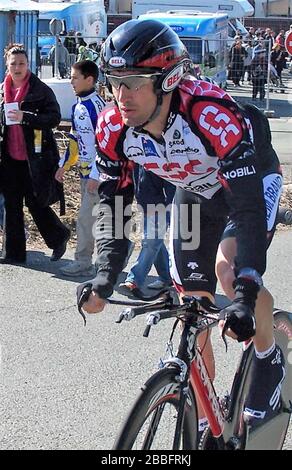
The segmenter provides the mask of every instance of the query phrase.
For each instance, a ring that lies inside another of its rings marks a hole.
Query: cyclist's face
[[[157,98],[153,90],[153,79],[148,76],[136,74],[134,77],[132,73],[123,73],[116,72],[115,74],[109,75],[107,77],[112,87],[113,94],[118,105],[124,123],[130,127],[135,127],[140,125],[147,121],[154,111],[157,103]]]
[[[94,86],[94,80],[92,76],[87,77],[85,78],[80,71],[73,68],[71,70],[71,79],[70,81],[73,89],[76,95],[78,95],[81,93],[85,93],[91,91]]]

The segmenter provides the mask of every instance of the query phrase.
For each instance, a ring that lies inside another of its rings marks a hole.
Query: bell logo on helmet
[[[126,64],[126,60],[124,58],[120,57],[116,56],[118,57],[114,57],[110,58],[109,63],[110,66],[115,67],[122,67]]]
[[[170,92],[171,91],[176,87],[183,76],[184,72],[184,68],[183,65],[178,65],[180,66],[175,67],[165,78],[162,84],[162,90],[166,92]]]

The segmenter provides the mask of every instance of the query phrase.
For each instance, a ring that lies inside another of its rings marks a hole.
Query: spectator
[[[285,49],[285,32],[284,30],[280,30],[279,34],[276,36],[275,43],[280,45],[281,47],[281,49]]]
[[[95,57],[97,57],[97,53],[89,47],[82,45],[80,47],[79,45],[78,51],[77,62],[78,62],[85,60],[89,60],[94,61]]]
[[[252,27],[250,27],[248,31],[248,34],[245,36],[244,41],[247,42],[251,41],[251,42],[253,46],[253,43],[255,35],[255,29]]]
[[[244,59],[244,65],[242,79],[242,83],[244,83],[246,73],[248,82],[251,82],[251,64],[253,52],[252,42],[250,39],[244,46],[247,54],[245,58]]]
[[[81,32],[76,32],[76,46],[77,62],[81,60],[83,60],[86,58],[81,57],[82,52],[87,46],[87,44],[83,38]]]
[[[164,241],[165,234],[169,225],[170,217],[169,210],[165,211],[165,209],[170,207],[175,193],[175,188],[172,184],[162,180],[157,176],[151,172],[147,172],[143,168],[136,165],[134,170],[135,192],[136,200],[143,210],[143,234],[142,247],[136,262],[130,270],[124,283],[118,286],[131,293],[136,288],[142,286],[154,263],[159,279],[148,285],[149,288],[156,289],[161,289],[172,284],[169,268],[169,256]],[[154,210],[159,203],[160,210]]]
[[[58,182],[62,182],[66,171],[78,161],[79,165],[80,184],[81,194],[81,204],[77,221],[77,246],[75,252],[75,261],[60,269],[61,273],[68,276],[73,276],[88,275],[92,274],[92,258],[94,250],[94,241],[92,229],[95,219],[92,214],[94,206],[98,203],[98,181],[99,175],[96,169],[95,162],[96,155],[95,146],[95,130],[99,113],[103,108],[105,104],[101,97],[96,93],[95,88],[98,76],[98,68],[95,63],[89,60],[74,63],[71,70],[71,84],[77,97],[77,103],[73,105],[72,112],[72,133],[70,137],[70,142],[64,156],[60,161],[60,167],[57,171],[55,176]]]
[[[70,30],[69,29],[68,34],[65,38],[64,43],[64,48],[65,46],[69,53],[70,54],[74,54],[76,60],[76,53],[77,47],[74,30]]]
[[[77,45],[77,49],[81,46],[87,46],[87,44],[84,39],[83,40],[82,33],[80,32],[76,32],[76,39]],[[77,51],[78,53],[78,50]]]
[[[4,103],[18,103],[19,109],[14,109],[6,113],[1,139],[1,163],[0,170],[3,193],[5,199],[6,227],[5,258],[1,258],[1,263],[11,264],[26,263],[26,243],[24,226],[23,199],[28,208],[39,231],[49,248],[53,250],[51,261],[57,261],[65,253],[67,242],[70,236],[70,231],[59,219],[49,205],[62,199],[62,185],[54,180],[54,175],[58,164],[59,156],[56,143],[53,136],[52,128],[58,125],[61,118],[60,109],[53,91],[29,70],[28,57],[23,45],[15,44],[8,46],[5,51],[5,56],[7,71],[4,82],[1,86],[4,93]]]
[[[64,46],[62,43],[60,37],[58,40],[57,50],[58,66],[59,73],[61,78],[66,78],[67,72],[70,62],[70,58],[68,50]],[[53,67],[53,76],[55,76],[55,52],[56,46],[54,45],[50,50],[48,58]]]
[[[273,49],[271,53],[271,62],[275,68],[280,81],[280,85],[283,86],[282,77],[282,72],[286,65],[286,54],[285,50],[283,50],[280,44],[281,43],[276,43],[273,47]]]
[[[257,51],[265,49],[266,52],[265,43],[266,42],[262,39],[254,46],[253,51],[252,58],[254,58],[257,52]]]
[[[230,72],[229,77],[233,82],[235,86],[240,86],[240,80],[242,76],[244,65],[244,59],[247,55],[247,53],[245,49],[242,45],[242,41],[239,39],[237,39],[230,49],[229,57],[230,63]]]
[[[265,43],[265,47],[268,55],[270,50],[271,51],[274,44],[275,39],[274,38],[274,33],[270,28],[266,28],[266,31],[264,37]]]
[[[256,46],[261,42],[263,41],[263,35],[261,30],[259,29],[258,29],[255,31],[254,44],[252,45]],[[262,44],[262,47],[264,47],[264,44]]]
[[[251,63],[252,85],[253,85],[252,94],[252,99],[255,101],[259,92],[260,101],[263,101],[265,97],[265,85],[267,76],[267,72],[268,64],[266,56],[266,49],[257,49],[256,53]]]

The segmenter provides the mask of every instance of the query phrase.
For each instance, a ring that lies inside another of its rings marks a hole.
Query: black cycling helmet
[[[102,46],[101,55],[101,70],[106,74],[110,74],[120,70],[127,70],[132,71],[137,74],[152,74],[157,73],[161,74],[154,82],[154,91],[158,96],[171,91],[178,85],[182,77],[189,69],[191,62],[189,55],[184,45],[174,31],[168,26],[159,21],[150,19],[144,20],[133,19],[126,22],[117,27],[110,35]]]

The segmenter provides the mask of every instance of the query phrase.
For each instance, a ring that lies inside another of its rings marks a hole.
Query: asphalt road
[[[74,304],[77,282],[70,282],[58,277],[57,268],[67,260],[52,264],[49,260],[49,253],[30,252],[28,267],[1,266],[0,315],[1,331],[0,335],[1,351],[0,396],[1,417],[0,422],[0,449],[111,449],[118,428],[137,392],[139,387],[156,368],[159,357],[163,356],[170,323],[156,326],[148,339],[143,338],[144,322],[141,317],[129,323],[115,324],[119,307],[108,306],[104,313],[90,317],[85,328]],[[292,311],[291,271],[290,256],[292,249],[291,230],[277,233],[269,254],[269,268],[264,282],[273,290],[277,306]],[[229,350],[227,354],[215,331],[213,335],[218,367],[217,385],[220,393],[225,391],[236,366],[239,349],[238,344],[229,341]],[[291,427],[284,447],[292,449]]]

